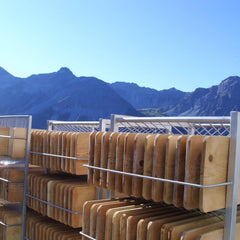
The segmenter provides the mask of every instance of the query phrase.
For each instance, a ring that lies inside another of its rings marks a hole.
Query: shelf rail
[[[70,213],[78,215],[76,214],[82,214],[82,212],[77,212],[61,207],[51,203],[47,201],[45,201],[43,200],[28,194],[26,196],[33,199],[48,205],[62,210]]]

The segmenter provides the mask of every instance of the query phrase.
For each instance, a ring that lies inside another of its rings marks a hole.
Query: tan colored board
[[[122,133],[120,133],[115,132],[111,134],[110,138],[110,142],[108,154],[108,169],[110,169],[115,170],[116,166],[116,156],[117,142],[118,136]],[[115,190],[115,178],[116,174],[111,172],[107,172],[107,188],[112,191]]]
[[[175,163],[177,144],[177,140],[179,136],[177,135],[171,135],[173,136],[169,136],[168,139],[166,146],[166,152],[165,167],[164,179],[174,180],[175,170]],[[164,192],[163,199],[165,203],[172,204],[173,202],[173,185],[172,183],[164,182]]]
[[[185,182],[200,184],[200,173],[202,157],[203,143],[205,136],[192,136],[188,138],[186,152],[187,152],[186,156],[185,169]],[[192,209],[199,208],[199,197],[200,189],[196,187],[188,186],[184,185],[184,207],[188,209]]]
[[[123,133],[119,135],[117,141],[116,158],[116,170],[119,171],[123,171],[123,163],[125,142],[127,137],[129,133]],[[116,190],[119,192],[123,192],[122,177],[124,175],[120,174],[116,174],[116,181],[115,179],[116,186]]]
[[[2,138],[1,136],[0,141],[0,155],[8,155],[9,147],[9,139],[7,138]],[[0,135],[9,136],[10,132],[10,128],[0,127]]]
[[[162,178],[164,178],[165,166],[165,165],[166,145],[168,140],[169,135],[161,134],[157,136],[155,144],[153,160],[153,169],[152,167],[153,174],[152,172],[153,177]],[[163,201],[163,191],[164,183],[161,181],[153,180],[152,183],[152,199],[157,202]]]
[[[185,169],[186,149],[186,144],[188,137],[189,136],[179,136],[179,137],[177,140],[177,149],[175,163],[175,171],[174,180],[184,182],[185,176]],[[177,207],[181,207],[183,206],[184,186],[180,184],[174,184],[173,193],[173,204]]]
[[[145,134],[137,134],[136,138],[135,139],[134,153],[133,160],[133,173],[136,174],[143,175],[144,161],[145,144],[146,138],[149,135]],[[142,185],[143,179],[138,177],[133,177],[132,182],[132,192],[135,197],[142,197]]]
[[[230,138],[228,137],[221,137],[214,136],[210,137],[206,137],[204,140],[203,149],[203,156],[201,170],[200,184],[207,185],[216,184],[220,183],[227,182],[227,176],[229,148]],[[226,185],[221,187],[200,189],[200,210],[204,212],[214,211],[218,209],[225,208],[226,204]]]
[[[88,169],[82,165],[89,163],[88,162],[89,157],[90,141],[90,133],[80,133],[77,135],[76,142],[76,155],[75,153],[76,158],[81,159],[79,160],[74,161],[74,167],[75,169],[74,174],[79,175],[87,175],[88,173]]]
[[[168,237],[170,237],[170,239],[180,239],[180,238],[184,231],[194,228],[204,226],[206,226],[213,223],[218,223],[222,221],[222,220],[217,217],[209,217],[206,219],[195,221],[191,221],[193,222],[178,225],[171,227],[168,233]]]
[[[13,135],[13,137],[22,138],[26,138],[24,139],[13,139],[13,143],[12,152],[11,154],[12,158],[25,158],[26,152],[26,147],[27,129],[25,128],[14,128]]]
[[[74,157],[73,158],[76,156],[76,140],[78,133],[73,133],[71,137],[70,146],[70,157]],[[75,173],[74,164],[74,162],[77,160],[75,159],[69,159],[68,164],[69,162],[68,167],[68,169],[67,169],[69,173]]]
[[[132,173],[133,167],[133,163],[134,145],[135,139],[137,135],[138,134],[132,133],[131,133],[127,135],[124,148],[123,168],[123,172],[128,173]],[[132,176],[124,175],[123,174],[122,180],[123,188],[123,192],[127,195],[131,195],[132,193]]]
[[[95,137],[95,141],[94,158],[94,166],[96,167],[100,167],[101,161],[101,151],[102,137],[104,133],[105,132],[98,132]],[[100,170],[94,169],[94,184],[96,187],[100,187]]]
[[[108,165],[108,156],[110,141],[110,137],[112,134],[112,132],[105,132],[102,137],[101,154],[101,156],[100,167],[106,169]],[[106,188],[107,186],[107,172],[102,170],[100,172],[100,185],[102,188]]]
[[[210,231],[206,233],[201,234],[197,239],[198,240],[222,240],[223,238],[224,229],[218,229],[216,230]],[[236,225],[235,240],[239,240],[240,238],[239,239],[240,233],[240,223],[237,223]]]
[[[148,176],[152,176],[153,170],[153,159],[154,155],[155,139],[156,139],[158,135],[148,135],[146,138],[145,144],[144,161],[144,166],[143,175]],[[144,178],[143,180],[142,191],[142,196],[146,199],[151,199],[152,197],[152,180]]]
[[[94,157],[95,151],[94,153],[95,145],[95,137],[97,133],[98,132],[92,132],[90,135],[90,143],[89,156],[89,160],[88,164],[91,166],[95,165],[94,164]],[[94,175],[93,177],[94,170],[90,168],[88,170],[88,182],[89,184],[93,184],[93,179]]]

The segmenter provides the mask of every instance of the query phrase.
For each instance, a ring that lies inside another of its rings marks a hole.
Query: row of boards
[[[87,175],[87,169],[83,166],[87,161],[89,157],[89,133],[84,133],[64,132],[58,131],[36,130],[32,130],[31,135],[31,146],[30,148],[32,152],[36,152],[30,154],[30,163],[34,165],[38,165],[42,167],[69,173],[79,175]],[[51,155],[57,155],[59,156],[50,156]],[[72,158],[66,158],[70,156]]]
[[[0,182],[0,198],[9,202],[21,202],[23,201],[24,187],[24,182],[23,184],[24,178],[24,167],[20,165],[13,165],[9,164],[11,165],[4,165],[0,167],[0,178],[4,180]],[[38,167],[34,166],[29,166],[29,171],[30,173],[37,172],[43,172],[44,170]],[[19,181],[17,182],[7,182],[9,181]]]
[[[50,204],[48,204],[32,198],[30,196],[28,199],[28,207],[40,213],[58,221],[74,228],[82,227],[82,213],[83,205],[85,201],[95,199],[96,197],[96,190],[94,186],[89,186],[86,181],[86,179],[69,177],[57,174],[31,174],[30,172],[28,179],[28,194],[36,198],[44,201]],[[51,203],[57,206],[61,208],[58,208],[51,205]],[[73,212],[65,211],[64,209],[72,211]]]
[[[27,133],[27,129],[23,128],[16,128],[0,127],[0,156],[9,156],[13,158],[25,158],[26,152],[26,143]],[[7,138],[10,137],[12,138]]]
[[[201,214],[195,211],[190,211],[160,204],[144,204],[139,201],[122,201],[111,199],[113,200],[103,200],[89,201],[84,204],[83,221],[83,227],[82,232],[87,235],[99,240],[157,240],[223,240],[224,215],[215,216],[215,215]],[[238,209],[237,224],[236,240],[239,240],[240,232],[240,209]],[[82,239],[88,240],[87,236]]]
[[[116,170],[125,173],[131,173],[148,176],[204,185],[219,184],[227,181],[228,158],[230,137],[214,136],[193,136],[177,135],[153,134],[106,132],[93,132],[90,136],[90,146],[89,165],[106,169]],[[157,202],[163,201],[169,204],[173,204],[178,207],[183,207],[187,209],[194,209],[198,208],[204,212],[214,211],[218,209],[225,208],[226,186],[211,188],[201,188],[166,182],[137,177],[95,169],[89,168],[89,182],[97,187],[101,187],[120,192],[137,197],[142,197],[146,199],[151,199]],[[240,202],[240,190],[239,192],[239,204]]]
[[[8,225],[17,225],[15,226],[11,226],[7,227],[2,225],[1,223],[0,227],[0,239],[3,240],[21,240],[22,225],[22,214],[17,211],[9,208],[5,206],[1,206],[0,209],[0,221],[5,224]]]
[[[32,212],[28,212],[28,214],[26,226],[26,235],[28,239],[35,240],[81,240],[81,237],[79,233],[80,229],[74,229],[72,228],[55,221],[45,216],[42,216],[38,214]]]

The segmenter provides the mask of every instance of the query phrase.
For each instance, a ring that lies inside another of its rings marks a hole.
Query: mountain
[[[176,116],[176,115],[183,116],[229,116],[231,111],[240,111],[240,77],[236,76],[232,76],[222,81],[219,85],[213,86],[209,88],[198,88],[191,93],[187,93],[175,106],[167,107],[164,110],[165,115]]]
[[[163,90],[159,91],[156,90],[151,88],[141,87],[134,83],[116,82],[111,84],[111,87],[120,95],[127,101],[133,105],[136,109],[149,108],[160,108],[173,105],[181,99],[186,95],[186,93],[181,91],[174,88],[171,88],[167,90]]]
[[[58,71],[53,73],[33,75],[27,78],[18,78],[13,76],[2,68],[0,68],[0,89],[1,93],[0,98],[1,103],[0,108],[0,115],[21,114],[29,114],[33,115],[33,128],[46,128],[46,120],[67,120],[71,121],[78,120],[97,120],[100,118],[109,118],[112,113],[137,116],[142,116],[142,114],[120,96],[106,83],[94,77],[77,77],[67,68],[62,68]]]
[[[232,76],[224,80],[218,85],[207,88],[198,88],[192,92],[183,92],[174,88],[159,91],[150,88],[140,87],[136,84],[132,83],[128,83],[118,82],[111,84],[111,87],[121,95],[124,99],[132,104],[136,109],[143,109],[142,113],[147,112],[147,107],[151,115],[155,107],[157,114],[162,114],[166,116],[229,116],[231,111],[240,111],[240,77],[236,76]]]
[[[210,116],[229,116],[231,110],[240,111],[240,77],[236,76],[230,77],[224,80],[218,85],[207,88],[198,88],[192,92],[183,92],[174,88],[159,91],[151,88],[141,87],[134,83],[117,82],[110,84],[94,77],[77,77],[67,68],[62,68],[57,72],[41,74],[35,74],[25,78],[15,77],[0,67],[0,99],[1,103],[0,108],[0,115],[31,114],[33,117],[33,128],[46,128],[46,120],[66,120],[70,121],[83,120],[97,120],[100,118],[110,118],[111,113],[136,116],[142,116],[146,114],[150,116]]]

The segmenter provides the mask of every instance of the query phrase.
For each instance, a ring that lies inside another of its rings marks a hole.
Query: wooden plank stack
[[[126,240],[154,240],[158,239],[165,240],[185,240],[208,239],[222,240],[223,234],[224,216],[220,214],[218,216],[205,214],[195,211],[189,211],[182,209],[173,207],[172,205],[166,205],[153,203],[145,203],[138,200],[121,200],[113,199],[111,200],[99,200],[86,202],[84,205],[83,222],[83,227],[82,232],[94,238],[100,240]],[[213,231],[221,232],[213,238],[208,238],[209,235],[214,235]],[[240,210],[239,208],[237,218],[238,226],[240,223]],[[236,239],[239,239],[239,235],[236,235]],[[89,238],[83,237],[84,240]]]
[[[87,163],[89,156],[89,133],[62,132],[58,131],[36,130],[33,129],[31,133],[31,151],[37,153],[31,153],[30,158],[30,164],[37,165],[46,168],[63,172],[79,175],[87,175],[88,171],[87,168],[83,167],[83,164]],[[58,156],[52,156],[47,154],[57,155]],[[42,155],[46,154],[48,155]]]
[[[103,168],[116,170],[125,173],[134,173],[142,175],[181,181],[195,184],[208,185],[227,182],[227,170],[230,138],[221,136],[192,136],[176,135],[129,133],[93,132],[90,137],[90,148],[89,165]],[[89,169],[89,182],[94,185],[137,197],[141,197],[158,202],[163,201],[169,204],[173,204],[178,207],[183,207],[187,209],[199,209],[203,212],[213,211],[218,209],[225,208],[226,186],[203,189],[197,187],[187,186],[132,176],[95,169]]]
[[[53,240],[81,240],[81,236],[79,234],[80,229],[74,229],[68,226],[64,225],[49,218],[45,216],[43,216],[33,212],[29,212],[28,215],[27,219],[26,234],[27,238],[33,240],[48,240],[46,239]]]
[[[78,228],[82,226],[82,211],[83,205],[85,201],[95,199],[96,197],[96,190],[94,186],[89,186],[87,183],[86,178],[79,178],[67,177],[63,175],[59,174],[29,174],[28,181],[28,194],[34,197],[49,203],[47,204],[38,200],[32,198],[28,198],[28,207],[40,213],[58,221],[74,228]],[[62,208],[62,209],[52,206],[51,203]]]
[[[1,206],[0,209],[0,221],[5,224],[10,226],[6,227],[1,224],[0,227],[0,239],[3,240],[21,240],[22,225],[22,214],[17,211],[5,206]],[[10,225],[15,225],[13,226]]]

